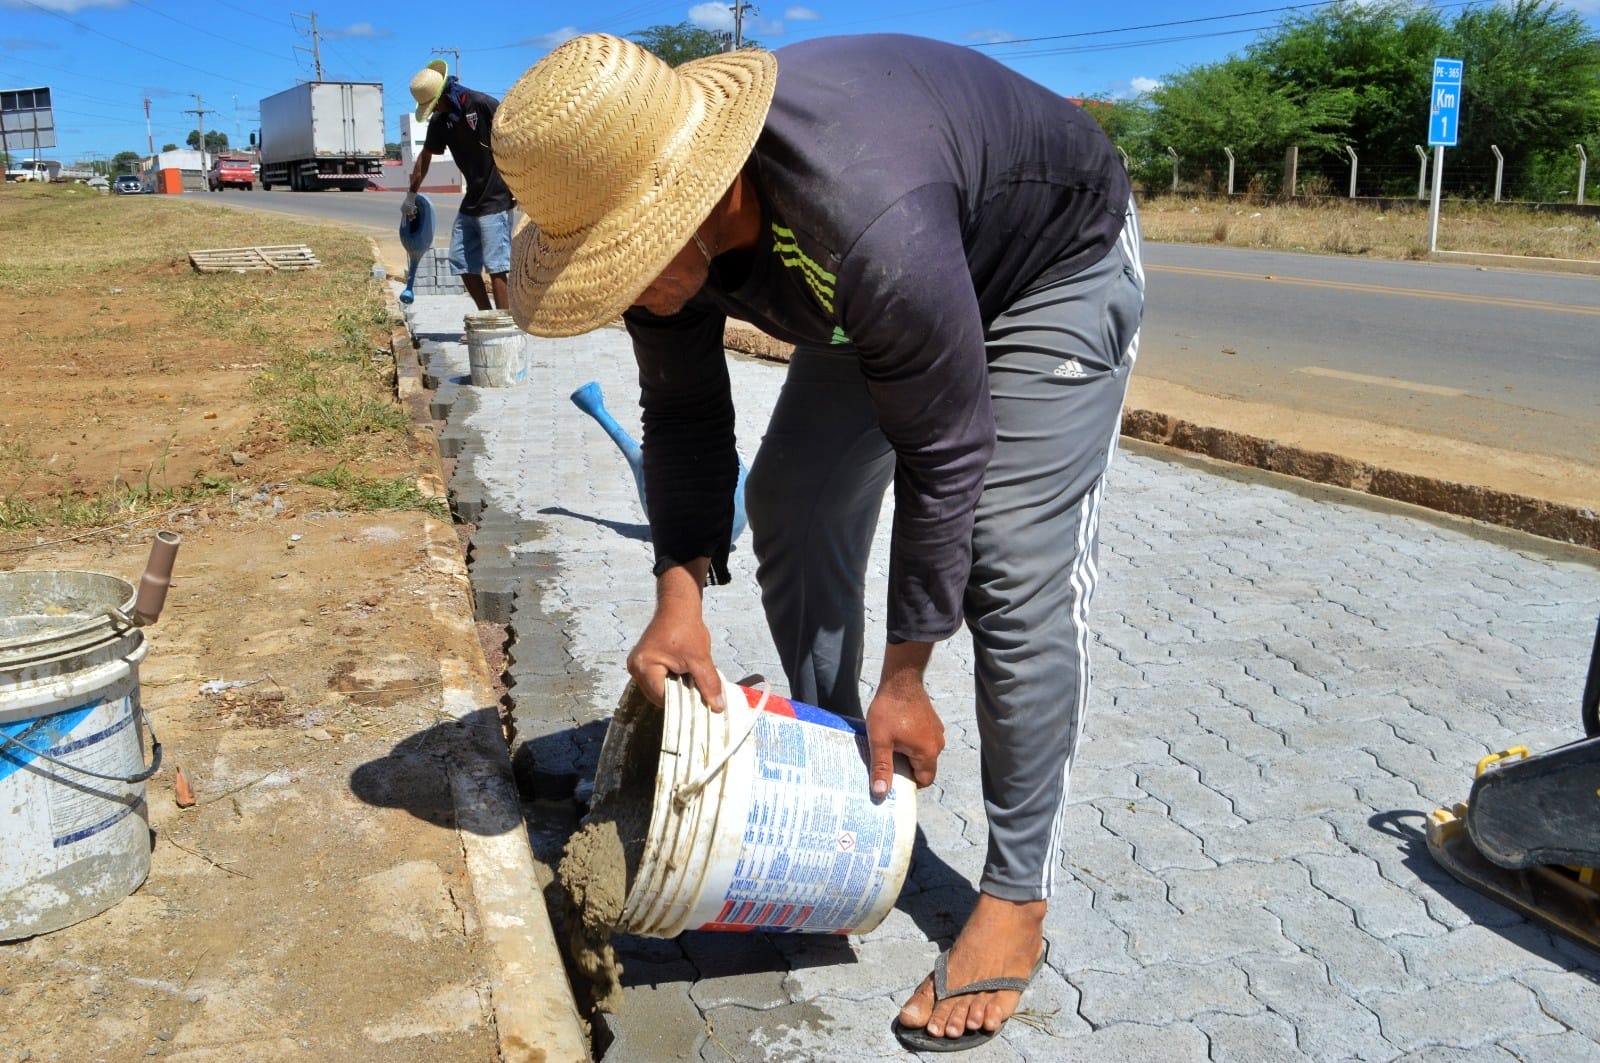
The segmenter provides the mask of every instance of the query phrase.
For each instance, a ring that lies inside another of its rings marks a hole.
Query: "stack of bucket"
[[[509,387],[524,384],[527,378],[526,336],[515,324],[511,314],[501,309],[468,313],[464,318],[469,357],[471,385],[479,387]]]

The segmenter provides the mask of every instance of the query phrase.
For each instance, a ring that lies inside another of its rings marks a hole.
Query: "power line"
[[[129,0],[135,5],[197,33],[211,37],[229,44],[280,60],[284,58],[281,54],[270,52],[250,44],[239,42],[212,32],[198,25],[186,22],[153,7],[141,0]]]
[[[116,38],[70,17],[63,13],[43,6],[30,0],[19,0],[22,4],[37,11],[54,16],[81,30],[102,37],[119,45],[189,70],[228,82],[258,89],[263,87],[236,81],[229,76],[200,68]]]
[[[1000,47],[1046,41],[1084,38],[1177,27],[1260,15],[1318,8],[1340,3],[1346,0],[1318,0],[1312,3],[1289,5],[1264,9],[1125,27],[1017,39],[973,44],[973,48]],[[1227,32],[1255,32],[1255,30],[1236,30]],[[1188,38],[1171,38],[1177,40]]]

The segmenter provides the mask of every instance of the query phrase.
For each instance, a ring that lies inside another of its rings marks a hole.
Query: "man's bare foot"
[[[1043,950],[1042,928],[1048,901],[1012,902],[982,894],[947,957],[947,986],[956,988],[989,978],[1004,977],[1028,978]],[[1021,993],[1005,990],[952,997],[935,1003],[932,976],[924,980],[899,1014],[899,1022],[907,1028],[924,1029],[930,1036],[956,1038],[971,1030],[996,1031],[1016,1011]]]

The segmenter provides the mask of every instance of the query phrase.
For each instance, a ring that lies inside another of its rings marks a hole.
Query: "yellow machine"
[[[1426,831],[1428,847],[1434,859],[1457,879],[1600,953],[1600,779],[1600,632],[1598,628],[1582,701],[1582,722],[1587,738],[1532,756],[1525,747],[1516,747],[1481,759],[1467,802],[1429,814]]]

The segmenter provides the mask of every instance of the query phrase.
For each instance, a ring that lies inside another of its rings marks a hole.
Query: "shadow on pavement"
[[[1576,944],[1458,881],[1435,861],[1429,851],[1423,826],[1427,813],[1410,809],[1373,814],[1367,821],[1370,827],[1397,840],[1402,854],[1401,863],[1422,882],[1476,925],[1492,931],[1508,941],[1551,964],[1600,984],[1600,958],[1589,954]]]
[[[952,942],[977,902],[978,893],[966,876],[953,868],[931,850],[920,827],[916,834],[909,873],[896,907],[907,914],[930,941],[946,946]]]
[[[558,506],[539,509],[540,514],[550,514],[570,517],[610,529],[622,537],[642,541],[649,541],[650,533],[648,525],[613,521],[591,515],[578,513]]]

